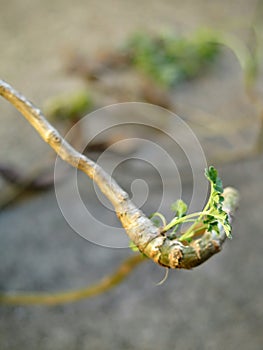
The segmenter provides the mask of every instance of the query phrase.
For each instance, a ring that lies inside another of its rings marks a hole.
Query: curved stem
[[[85,156],[76,151],[73,147],[66,142],[58,132],[46,119],[39,109],[34,106],[22,95],[5,82],[0,79],[0,94],[18,109],[27,120],[37,131],[44,141],[48,143],[63,160],[87,174],[97,184],[100,189],[111,202],[117,215],[128,235],[134,243],[146,256],[162,266],[173,268],[181,268],[190,269],[202,263],[221,250],[222,245],[226,237],[224,230],[221,230],[219,235],[211,234],[203,235],[200,239],[192,241],[189,245],[185,245],[177,240],[171,240],[162,234],[160,229],[155,226],[150,219],[145,216],[133,203],[129,198],[127,193],[97,164]],[[238,203],[238,194],[236,190],[232,188],[227,188],[224,192],[225,199],[224,204],[224,210],[228,212],[230,216],[234,213]]]
[[[174,219],[162,229],[162,232],[165,232],[172,228],[174,226],[178,224],[183,223],[187,221],[188,221],[188,219],[198,216],[199,216],[204,212],[194,212],[196,213],[189,214],[180,218],[176,218]]]
[[[151,219],[155,217],[159,217],[161,219],[163,226],[166,226],[167,224],[165,217],[160,213],[158,212],[153,213],[150,217],[150,219]]]
[[[39,293],[35,292],[21,293],[0,293],[0,304],[17,305],[31,305],[35,304],[56,305],[60,304],[73,302],[92,297],[103,293],[121,283],[123,279],[127,277],[141,262],[146,261],[145,257],[141,254],[136,254],[125,260],[113,274],[104,278],[99,282],[85,288],[79,289],[73,291],[52,293]]]

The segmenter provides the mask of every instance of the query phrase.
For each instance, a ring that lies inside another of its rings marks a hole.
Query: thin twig
[[[223,229],[221,229],[220,234],[213,233],[206,233],[199,239],[193,240],[190,244],[186,245],[176,240],[171,240],[166,236],[161,234],[160,229],[155,226],[152,221],[145,216],[132,202],[126,192],[97,164],[85,156],[76,151],[73,147],[66,142],[58,132],[46,119],[39,109],[34,106],[22,95],[5,82],[0,79],[0,94],[18,109],[37,131],[44,141],[48,143],[57,153],[61,158],[73,166],[81,170],[89,176],[97,184],[100,189],[111,202],[115,210],[117,215],[130,238],[139,249],[142,252],[151,259],[162,266],[173,268],[181,268],[190,269],[201,264],[215,254],[219,252],[226,237]],[[234,213],[238,202],[238,194],[236,190],[232,188],[227,188],[224,193],[225,199],[224,210],[228,212],[230,217]]]
[[[113,274],[104,278],[99,282],[88,287],[71,291],[64,292],[50,293],[39,293],[35,292],[21,293],[20,292],[14,293],[0,293],[0,304],[15,305],[31,305],[35,304],[50,305],[55,305],[73,302],[99,295],[99,294],[103,293],[121,283],[123,279],[127,277],[141,262],[146,261],[145,257],[141,254],[136,254],[125,260]]]

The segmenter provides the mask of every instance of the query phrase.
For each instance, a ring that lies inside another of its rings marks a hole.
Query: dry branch
[[[206,232],[201,238],[197,239],[186,245],[175,239],[171,240],[166,236],[161,234],[160,229],[155,226],[132,202],[126,192],[97,164],[85,156],[76,151],[70,144],[66,142],[58,132],[46,119],[40,110],[31,103],[22,95],[5,82],[0,79],[0,94],[17,108],[28,121],[37,131],[44,141],[50,145],[63,160],[86,173],[97,184],[100,189],[111,202],[115,210],[117,215],[130,238],[134,243],[146,256],[162,266],[173,268],[181,268],[190,269],[202,263],[221,250],[222,245],[226,237],[222,228],[219,235],[214,232],[210,233]],[[238,200],[238,195],[236,190],[232,188],[227,188],[224,192],[225,199],[224,204],[224,209],[231,217],[236,208]]]

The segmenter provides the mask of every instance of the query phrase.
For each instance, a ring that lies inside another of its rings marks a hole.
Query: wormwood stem
[[[4,81],[0,80],[0,94],[12,104],[18,110],[37,131],[44,141],[48,143],[63,160],[87,174],[98,186],[103,193],[111,202],[114,207],[116,214],[133,243],[137,246],[140,251],[155,262],[165,267],[190,269],[202,263],[221,250],[222,245],[226,237],[226,230],[219,225],[217,232],[210,230],[209,234],[204,234],[201,237],[186,244],[175,239],[170,239],[162,233],[144,213],[133,204],[128,195],[100,166],[85,156],[76,151],[70,144],[66,142],[58,132],[46,119],[40,110]],[[226,188],[220,197],[224,198],[223,209],[230,223],[233,214],[238,204],[238,194],[236,190],[232,188]],[[188,219],[195,216],[191,213]]]

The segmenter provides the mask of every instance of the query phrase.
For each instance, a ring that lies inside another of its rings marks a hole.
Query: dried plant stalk
[[[171,240],[166,236],[162,234],[160,229],[155,226],[151,220],[147,218],[141,210],[137,208],[129,198],[128,194],[97,164],[85,156],[76,151],[69,143],[65,141],[55,128],[48,122],[40,110],[4,81],[0,80],[0,94],[12,104],[13,104],[36,130],[46,143],[48,143],[63,160],[87,174],[97,184],[100,189],[112,204],[118,217],[130,238],[139,249],[143,253],[159,265],[170,268],[181,268],[190,269],[201,264],[215,254],[219,252],[226,237],[224,230],[222,229],[219,234],[206,232],[200,238],[193,240],[190,244],[185,244],[175,239]],[[232,188],[226,188],[223,194],[225,198],[224,205],[224,210],[228,213],[231,218],[238,204],[238,194],[236,190]]]

